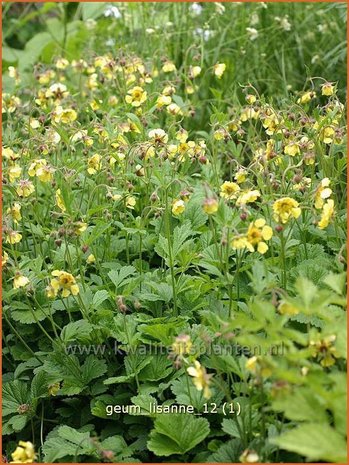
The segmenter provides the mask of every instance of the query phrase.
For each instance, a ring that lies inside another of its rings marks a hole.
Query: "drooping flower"
[[[17,231],[10,230],[6,235],[6,239],[5,241],[6,243],[15,244],[20,242],[22,238],[22,234],[21,234]]]
[[[257,190],[247,190],[249,191],[242,192],[237,199],[236,204],[238,206],[243,206],[249,203],[252,203],[256,201],[261,195],[259,191]]]
[[[290,141],[284,148],[284,152],[285,154],[293,157],[300,154],[300,148],[298,143],[293,141]]]
[[[9,167],[8,171],[8,175],[10,183],[13,183],[16,179],[20,177],[22,172],[22,168],[19,165],[15,164],[13,166]]]
[[[57,189],[55,196],[56,201],[56,205],[60,208],[62,212],[64,212],[66,211],[66,207],[61,193],[61,189]]]
[[[320,209],[322,208],[324,204],[326,199],[327,199],[331,196],[332,192],[331,188],[329,187],[330,183],[331,182],[329,178],[323,178],[320,183],[316,190],[315,195],[315,208]]]
[[[195,360],[194,362],[194,366],[188,367],[187,370],[188,374],[193,377],[194,384],[198,391],[203,391],[204,399],[209,399],[212,395],[210,388],[211,380],[212,375],[206,373],[206,369],[201,365],[199,361]]]
[[[325,82],[321,87],[321,92],[323,96],[332,96],[335,92],[335,87],[332,83],[328,82]]]
[[[16,273],[16,274],[13,281],[13,285],[14,289],[17,289],[21,287],[25,287],[29,282],[29,279],[25,276],[19,273]]]
[[[280,222],[284,224],[288,222],[292,217],[296,219],[300,216],[301,210],[297,201],[289,197],[285,197],[279,199],[274,202],[273,207],[274,217],[275,221]]]
[[[74,109],[70,108],[68,108],[64,109],[63,107],[59,106],[57,106],[54,111],[53,114],[53,119],[55,123],[59,123],[68,124],[76,120],[77,118],[77,113]]]
[[[239,458],[240,462],[245,463],[257,463],[259,460],[259,455],[253,450],[247,449],[243,451]]]
[[[33,463],[36,457],[34,446],[31,442],[27,441],[19,441],[18,445],[14,452],[11,454],[13,461],[10,463]]]
[[[214,198],[206,198],[203,204],[203,209],[206,214],[210,215],[216,213],[218,209],[218,203],[216,199]]]
[[[101,169],[102,163],[101,165],[101,161],[102,157],[98,154],[95,154],[88,159],[88,168],[87,170],[90,175],[94,174]]]
[[[185,208],[185,203],[182,199],[178,199],[174,201],[172,205],[172,213],[176,216],[178,216],[184,212]]]
[[[19,197],[21,197],[25,198],[30,196],[35,190],[33,183],[31,181],[24,179],[22,180],[20,180],[18,186],[16,187],[16,191]]]
[[[170,61],[166,61],[163,66],[162,69],[162,70],[164,73],[168,73],[172,72],[176,70],[176,67],[174,63]]]
[[[15,202],[11,208],[10,206],[7,210],[7,213],[10,214],[14,222],[17,223],[21,220],[22,216],[21,215],[21,206],[19,203]]]
[[[226,69],[226,64],[224,63],[218,63],[214,65],[214,72],[215,76],[219,79],[221,79]]]
[[[317,94],[313,91],[308,91],[300,95],[302,96],[298,98],[297,103],[300,104],[305,104],[310,102],[316,95]]]
[[[55,278],[51,279],[50,284],[46,290],[48,297],[53,298],[57,296],[60,291],[62,297],[67,297],[71,294],[75,296],[75,295],[79,294],[79,288],[73,275],[65,271],[61,270],[55,270],[51,273]]]
[[[87,264],[91,264],[95,263],[96,259],[94,255],[92,254],[90,254],[87,258],[86,260]]]
[[[320,140],[324,142],[326,144],[331,144],[333,141],[335,136],[335,132],[334,128],[330,126],[325,126],[320,132],[319,136]]]
[[[320,220],[318,224],[319,229],[324,229],[329,225],[330,221],[334,215],[334,203],[333,199],[328,199],[326,203],[323,206],[322,215]]]
[[[183,334],[181,334],[175,338],[175,340],[171,347],[173,353],[177,356],[181,356],[189,354],[192,347],[192,343],[189,335]]]

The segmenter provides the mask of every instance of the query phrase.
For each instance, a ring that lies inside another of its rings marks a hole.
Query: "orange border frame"
[[[267,0],[263,3],[346,3],[349,7],[349,0],[345,1],[329,0],[325,1],[319,0]],[[125,3],[148,3],[152,2],[157,3],[195,3],[191,0],[124,0]],[[2,157],[0,154],[0,160],[1,164],[0,169],[0,219],[2,224]],[[25,0],[4,0],[3,3],[47,3],[47,0],[37,0],[33,2]],[[1,48],[0,55],[0,71],[2,75],[2,8],[0,8],[0,22],[1,20],[0,33]],[[50,0],[54,3],[81,3],[81,0]],[[2,273],[0,273],[0,313],[2,316]],[[0,465],[2,465],[2,423],[0,420],[0,432],[1,436],[0,443],[1,454],[0,461]],[[240,0],[240,3],[262,3],[261,0]],[[347,92],[349,89],[349,62],[347,56]],[[2,388],[2,357],[0,357],[0,383]],[[0,140],[2,143],[2,112],[0,115]],[[238,3],[238,0],[222,0],[217,3]],[[2,257],[2,228],[0,231],[0,253]],[[155,462],[167,465],[184,465],[181,463]],[[2,389],[0,389],[0,412],[2,415]],[[349,413],[347,410],[347,436],[349,436]],[[347,53],[348,55],[349,33],[349,28],[347,24]],[[85,2],[98,3],[103,0],[82,0]],[[347,210],[349,213],[349,192],[347,188]],[[218,462],[212,463],[207,462],[203,463],[199,463],[196,465],[213,465]],[[215,0],[202,0],[198,3],[211,3]],[[306,462],[310,465],[321,465],[320,463],[314,462]],[[347,135],[349,131],[349,121],[347,112]],[[2,319],[0,319],[0,335],[2,335]],[[347,234],[349,230],[349,216],[347,219]],[[349,252],[349,242],[347,239],[347,256]],[[347,321],[347,336],[349,332],[349,321]],[[222,465],[238,465],[240,464],[222,463]],[[349,177],[349,166],[347,166],[347,180]],[[0,88],[0,97],[2,97],[2,82]],[[349,438],[347,438],[347,450],[349,450]],[[347,9],[347,23],[349,18],[349,9]],[[96,462],[92,463],[87,463],[84,465],[96,465]],[[2,337],[0,343],[1,354],[2,352]],[[347,404],[348,406],[349,396],[347,389]],[[347,107],[349,103],[349,97],[347,93]],[[347,279],[347,291],[349,291],[349,283]],[[347,153],[349,148],[349,143],[347,140]],[[347,347],[347,356],[349,356],[349,347]],[[136,465],[136,463],[129,462],[130,465]],[[347,297],[347,307],[349,302],[349,297]],[[111,1],[110,3],[123,3],[121,2],[115,2]],[[349,362],[347,359],[347,369],[349,366]],[[152,463],[145,463],[145,465],[152,465]],[[275,462],[275,465],[282,465],[279,463]],[[264,465],[261,463],[256,463],[256,465]],[[75,465],[71,463],[63,465]],[[297,465],[295,464],[289,463],[289,465]],[[48,463],[46,465],[54,465]],[[348,374],[347,381],[349,380]]]

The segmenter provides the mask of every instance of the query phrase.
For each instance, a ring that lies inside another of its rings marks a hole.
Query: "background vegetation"
[[[3,426],[5,459],[17,462],[166,462],[346,462],[346,314],[345,310],[346,170],[346,4],[342,3],[44,3],[3,3],[3,167],[4,172],[3,317]],[[198,415],[161,415],[148,411],[150,405],[193,405]],[[107,414],[107,405],[138,405],[142,414]],[[242,412],[225,415],[223,407],[232,404]]]

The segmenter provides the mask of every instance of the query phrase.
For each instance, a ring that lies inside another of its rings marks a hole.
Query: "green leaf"
[[[319,460],[329,462],[347,463],[347,457],[346,442],[343,436],[341,435],[326,423],[318,423],[308,423],[297,427],[287,432],[276,438],[270,439],[270,442],[279,446],[280,448],[303,455],[310,461],[315,461]]]
[[[77,340],[78,341],[83,341],[88,339],[88,337],[93,329],[93,327],[88,321],[84,320],[79,320],[74,322],[68,323],[62,330],[61,334],[61,338],[64,343],[68,343],[68,342]]]
[[[61,458],[68,456],[72,456],[73,457],[81,455],[90,455],[95,449],[95,447],[91,441],[89,432],[81,433],[75,429],[65,425],[58,428],[56,435],[46,440],[42,449],[44,454],[45,462],[50,463],[54,462]]]
[[[94,308],[98,308],[103,302],[109,298],[109,293],[105,290],[98,290],[94,295],[92,302],[92,307]]]
[[[157,381],[161,379],[165,378],[173,372],[173,366],[171,362],[166,355],[157,354],[151,356],[150,363],[140,371],[139,376],[139,380],[146,381]]]
[[[325,278],[323,278],[324,285],[325,284],[337,293],[341,295],[342,295],[344,290],[346,278],[346,273],[337,274],[333,273],[329,273]]]
[[[208,457],[206,461],[212,463],[238,463],[240,462],[239,458],[243,450],[241,442],[239,439],[232,439],[227,442],[219,447],[219,449]]]
[[[155,429],[150,432],[150,439],[147,444],[149,449],[158,456],[169,456],[173,454],[183,454],[194,448],[198,444],[204,440],[208,436],[210,429],[208,421],[203,418],[197,418],[189,414],[174,414],[170,415],[161,415],[155,420],[154,425]]]
[[[4,416],[9,415],[13,413],[17,413],[18,409],[21,405],[30,403],[30,395],[26,383],[18,380],[15,380],[8,383],[4,383],[2,393],[2,412]]]
[[[89,3],[85,2],[82,2],[81,5],[82,19],[85,21],[89,19],[95,19],[102,15],[106,7],[106,3],[104,2],[93,2]]]
[[[317,421],[321,423],[325,422],[328,420],[324,405],[322,405],[314,393],[310,388],[306,388],[297,387],[291,395],[274,401],[272,404],[273,409],[277,411],[283,411],[286,417],[291,420],[300,421]],[[296,404],[298,408],[294,408]]]
[[[115,286],[116,290],[116,292],[118,292],[118,288],[128,283],[129,281],[127,278],[132,275],[134,275],[136,271],[135,267],[131,266],[123,266],[119,271],[115,270],[111,270],[108,274],[109,277]]]

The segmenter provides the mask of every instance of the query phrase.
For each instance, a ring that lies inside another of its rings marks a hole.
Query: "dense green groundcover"
[[[4,4],[3,149],[3,411],[4,457],[13,462],[303,462],[307,461],[346,462],[346,315],[345,308],[346,176],[345,85],[346,81],[345,4],[222,4],[126,3],[26,4]]]

